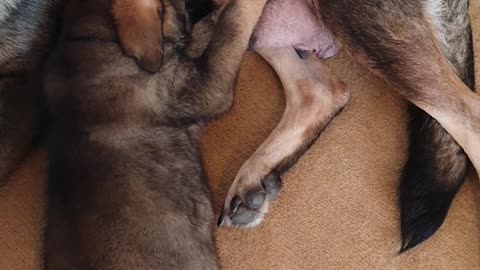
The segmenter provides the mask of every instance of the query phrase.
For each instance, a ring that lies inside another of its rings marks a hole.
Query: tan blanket
[[[480,269],[480,185],[475,175],[471,176],[454,202],[446,223],[432,239],[408,254],[397,255],[400,245],[396,190],[401,169],[406,157],[407,138],[406,123],[406,104],[397,94],[345,56],[341,56],[329,63],[353,91],[352,101],[340,116],[334,120],[307,154],[285,177],[285,185],[280,197],[272,206],[265,222],[258,229],[246,231],[222,229],[216,233],[222,269],[229,270],[385,269]],[[280,118],[284,104],[281,86],[272,70],[260,57],[252,54],[247,57],[241,71],[234,111],[209,127],[204,134],[204,152],[217,214],[229,185],[240,166],[270,132]],[[41,258],[41,230],[43,225],[45,202],[44,194],[45,150],[37,150],[0,191],[0,269],[38,269]],[[480,0],[472,0],[471,9],[475,42],[477,77],[480,82]]]

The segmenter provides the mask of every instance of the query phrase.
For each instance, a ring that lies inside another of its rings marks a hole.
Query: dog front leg
[[[286,97],[286,107],[281,120],[275,129],[249,160],[242,165],[228,192],[223,211],[219,219],[219,225],[243,227],[253,227],[260,223],[269,206],[270,201],[275,198],[281,186],[280,175],[293,165],[300,156],[305,152],[331,120],[346,104],[350,96],[343,83],[337,80],[331,72],[316,56],[312,55],[304,61],[300,59],[293,48],[271,48],[258,50],[259,54],[270,64],[277,73],[283,85]]]
[[[180,122],[195,122],[208,120],[228,110],[233,102],[233,92],[235,81],[243,56],[247,49],[250,37],[267,1],[268,0],[232,0],[225,5],[216,24],[212,29],[213,33],[206,31],[205,35],[212,37],[202,54],[193,60],[193,64],[188,61],[184,67],[188,71],[186,76],[177,80],[178,87],[172,90],[172,101],[168,104],[171,108],[170,120]],[[191,47],[197,47],[194,43]],[[200,48],[194,48],[195,52]],[[191,34],[195,36],[196,32]]]

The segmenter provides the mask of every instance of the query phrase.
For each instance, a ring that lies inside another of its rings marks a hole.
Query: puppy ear
[[[113,15],[117,29],[117,33],[124,53],[136,59],[139,66],[149,72],[155,72],[161,67],[163,60],[163,49],[162,12],[162,5],[160,0],[115,0],[113,6]]]

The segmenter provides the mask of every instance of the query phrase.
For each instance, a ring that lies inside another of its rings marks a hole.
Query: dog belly
[[[273,47],[293,47],[300,50],[314,52],[318,57],[323,59],[332,57],[338,52],[340,45],[329,30],[323,24],[315,12],[314,8],[309,0],[271,0],[267,5],[254,33],[252,37],[251,46],[252,49]]]

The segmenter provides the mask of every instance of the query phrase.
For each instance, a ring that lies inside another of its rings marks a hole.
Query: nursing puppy
[[[49,61],[45,79],[45,87],[52,120],[48,144],[49,158],[48,178],[49,184],[48,223],[46,230],[44,263],[47,269],[218,269],[211,229],[213,215],[206,180],[203,172],[197,138],[200,124],[216,117],[227,110],[232,103],[234,82],[243,55],[247,48],[249,38],[267,0],[232,0],[224,8],[215,27],[205,21],[193,29],[191,41],[185,46],[164,40],[162,65],[157,73],[151,75],[139,68],[133,59],[124,56],[116,38],[116,30],[110,11],[113,3],[109,0],[70,0],[66,6],[61,40]]]
[[[56,35],[57,13],[61,1],[53,0],[8,0],[0,2],[0,181],[4,180],[7,176],[31,149],[39,134],[42,108],[41,99],[41,82],[39,74]]]
[[[318,0],[271,0],[268,5],[252,38],[252,48],[257,50],[276,70],[286,90],[287,106],[283,118],[272,134],[241,168],[228,192],[223,211],[219,221],[221,225],[244,227],[251,227],[260,223],[271,200],[275,198],[281,186],[280,175],[294,163],[313,141],[334,115],[347,103],[348,93],[322,63],[309,57],[305,62],[295,58],[292,51],[313,52],[320,58],[333,57],[341,43],[357,59],[383,78],[416,107],[412,106],[411,142],[408,161],[402,176],[400,194],[403,245],[402,250],[411,248],[428,238],[441,226],[452,200],[465,178],[469,156],[478,172],[480,168],[480,124],[479,97],[470,91],[474,84],[473,73],[473,62],[467,0],[430,0],[426,1],[368,0],[342,0],[338,1]]]

